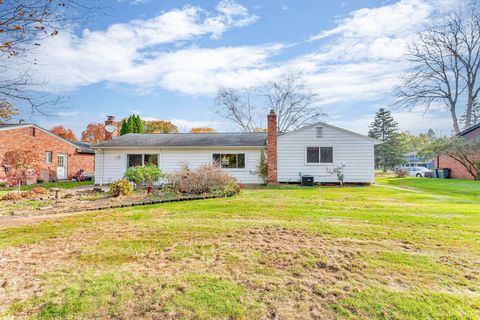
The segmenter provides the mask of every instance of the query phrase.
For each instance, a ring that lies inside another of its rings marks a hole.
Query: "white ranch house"
[[[374,145],[380,142],[367,136],[320,122],[286,133],[276,133],[276,115],[272,112],[268,117],[268,132],[248,133],[213,133],[127,134],[92,146],[95,151],[95,183],[102,185],[121,179],[129,166],[151,163],[157,164],[163,172],[179,172],[184,166],[193,169],[203,164],[217,163],[240,182],[247,184],[260,184],[264,182],[258,174],[258,168],[262,150],[268,156],[269,172],[267,182],[272,183],[300,182],[302,174],[314,176],[315,182],[338,182],[336,175],[329,172],[337,166],[344,165],[344,181],[354,183],[374,183]]]

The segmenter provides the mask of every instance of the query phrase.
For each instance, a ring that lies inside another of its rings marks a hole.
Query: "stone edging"
[[[222,196],[212,195],[207,195],[205,196],[192,196],[179,198],[159,200],[154,200],[139,202],[128,203],[115,205],[111,205],[91,208],[82,208],[75,210],[65,211],[68,212],[75,212],[94,211],[111,209],[115,209],[136,206],[140,206],[147,205],[164,203],[179,202],[187,201],[200,200],[231,197],[233,196],[226,196],[220,195]]]

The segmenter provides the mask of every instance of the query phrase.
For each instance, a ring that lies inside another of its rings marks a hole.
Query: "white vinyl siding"
[[[329,173],[329,169],[332,169],[338,165],[345,164],[344,172],[345,182],[362,183],[374,183],[374,143],[368,139],[340,130],[327,126],[322,127],[321,137],[318,137],[318,126],[310,126],[288,134],[278,136],[278,153],[277,157],[278,165],[278,178],[280,182],[300,182],[300,175],[313,175],[315,178],[315,182],[337,182],[336,176]],[[333,164],[321,163],[306,163],[306,147],[333,147]]]
[[[95,184],[106,184],[122,178],[127,167],[127,154],[159,154],[159,166],[163,173],[179,172],[183,164],[192,169],[198,168],[201,164],[213,164],[213,154],[245,154],[245,168],[233,169],[222,169],[237,179],[239,182],[249,184],[259,184],[264,182],[257,174],[260,157],[260,149],[240,148],[236,149],[211,148],[186,148],[152,149],[131,148],[127,149],[112,149],[96,150],[95,163]]]

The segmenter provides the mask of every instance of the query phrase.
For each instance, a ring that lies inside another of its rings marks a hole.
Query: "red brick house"
[[[8,168],[3,162],[3,156],[7,151],[21,148],[35,150],[41,155],[41,175],[37,178],[47,181],[54,179],[62,180],[65,179],[71,179],[76,172],[81,169],[87,172],[94,172],[94,151],[90,149],[88,144],[80,142],[75,142],[64,139],[34,124],[23,123],[17,124],[0,124],[0,181],[5,179]]]
[[[447,156],[439,156],[435,161],[435,168],[448,168],[451,170],[450,177],[454,179],[466,179],[473,180],[474,178],[460,163],[453,159]],[[467,139],[474,139],[480,137],[480,124],[471,127],[459,133],[458,135]],[[475,157],[480,160],[480,151],[479,149]]]

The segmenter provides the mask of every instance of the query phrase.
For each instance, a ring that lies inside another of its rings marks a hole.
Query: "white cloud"
[[[148,93],[158,87],[190,95],[213,95],[219,85],[239,88],[254,85],[262,81],[274,79],[288,69],[298,69],[303,71],[308,84],[320,95],[323,104],[370,101],[388,96],[399,82],[399,75],[405,68],[404,56],[406,45],[423,26],[435,19],[448,7],[460,0],[404,0],[374,8],[367,8],[354,11],[344,18],[338,20],[336,26],[311,37],[309,41],[318,45],[318,50],[282,61],[273,61],[273,57],[295,45],[273,44],[202,48],[195,45],[193,41],[201,37],[217,38],[230,29],[253,23],[258,17],[249,13],[247,8],[231,0],[223,0],[218,3],[214,13],[189,5],[162,13],[148,20],[136,20],[112,25],[104,31],[84,30],[81,35],[64,33],[51,39],[43,48],[45,54],[38,59],[43,71],[44,78],[52,89],[60,91],[72,90],[80,86],[103,82],[109,85],[122,84],[133,85],[138,92]]]
[[[250,67],[249,62],[256,65],[272,51],[271,46],[246,47],[218,49],[180,48],[172,51],[166,48],[170,45],[175,46],[182,42],[195,40],[200,37],[209,36],[215,39],[233,27],[241,27],[254,22],[258,18],[250,14],[246,8],[230,0],[223,0],[217,5],[215,14],[198,7],[187,5],[180,9],[173,9],[146,20],[134,20],[127,23],[114,24],[103,31],[91,31],[85,28],[80,35],[64,32],[46,41],[40,50],[37,59],[39,67],[38,74],[42,74],[40,81],[48,81],[50,90],[67,91],[82,86],[103,81],[141,85],[157,85],[169,83],[162,78],[174,76],[169,73],[176,67],[168,64],[177,61],[194,66],[203,66],[205,72],[210,71],[209,66],[215,71]],[[226,53],[236,58],[239,63],[227,58]],[[197,51],[205,60],[195,59]],[[189,59],[185,59],[185,54],[192,54]],[[220,65],[228,61],[231,65]],[[183,65],[177,65],[181,69]]]

